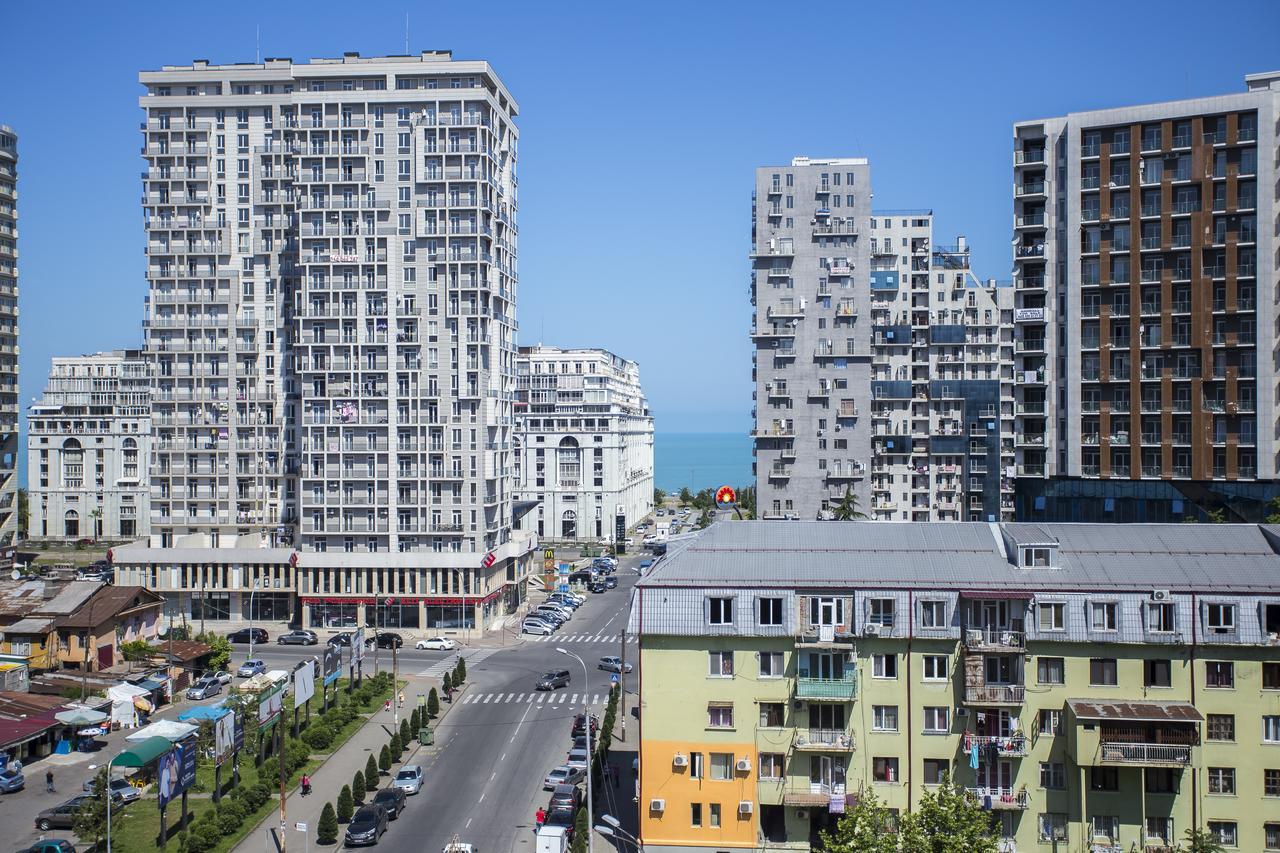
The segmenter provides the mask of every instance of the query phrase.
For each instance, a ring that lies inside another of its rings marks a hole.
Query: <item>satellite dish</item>
[[[12,580],[16,581],[21,579],[22,575],[21,571],[16,568],[12,572],[10,576]]]
[[[163,638],[167,636],[168,632],[168,628],[163,626],[159,626],[157,632],[157,637]]]

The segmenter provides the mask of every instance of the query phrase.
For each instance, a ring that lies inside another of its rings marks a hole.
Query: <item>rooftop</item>
[[[163,600],[161,596],[140,586],[105,586],[83,605],[73,612],[58,619],[57,628],[91,628],[113,619],[125,611],[147,606],[160,607]]]

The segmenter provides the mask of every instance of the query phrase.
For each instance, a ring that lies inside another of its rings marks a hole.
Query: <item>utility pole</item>
[[[626,660],[627,630],[626,632],[625,622],[621,634],[622,647],[620,657],[621,663],[619,677],[619,686],[620,690],[619,697],[621,716],[621,728],[623,740],[625,741],[626,733],[626,713],[625,702],[626,690],[625,683],[627,667]]]
[[[96,603],[95,597],[99,589],[95,589],[90,599],[89,616],[89,625],[85,633],[83,648],[84,653],[82,671],[82,687],[80,700],[83,705],[87,698],[87,679],[90,666],[90,640],[94,638],[94,621],[93,614]]]
[[[286,779],[286,770],[282,713],[276,724],[276,729],[279,758],[279,788],[280,814],[279,853],[285,853],[286,847],[287,827],[286,804],[287,799],[285,787]]]
[[[373,652],[375,675],[378,673],[378,638],[379,634],[378,629],[378,617],[379,613],[378,608],[378,593],[375,592],[374,599],[373,631],[374,639],[374,648]]]
[[[400,720],[399,715],[400,703],[399,701],[400,691],[398,683],[398,646],[393,641],[392,646],[392,668],[393,680],[392,684],[393,694],[392,698],[393,710],[393,722],[397,732]]]

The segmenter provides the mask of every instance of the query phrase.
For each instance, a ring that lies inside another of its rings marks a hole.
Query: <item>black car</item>
[[[42,832],[46,832],[52,829],[69,829],[73,828],[76,816],[83,802],[88,799],[88,795],[79,795],[70,799],[63,803],[39,812],[35,819],[35,827]]]
[[[383,807],[387,812],[390,820],[396,820],[406,804],[407,793],[404,789],[397,787],[389,787],[379,790],[373,799],[373,804]]]
[[[542,675],[537,681],[535,685],[535,690],[553,690],[562,687],[568,687],[570,680],[570,674],[568,670],[559,670],[555,671],[550,671]]]
[[[576,737],[585,733],[586,727],[586,721],[590,719],[590,728],[593,735],[595,735],[599,727],[599,718],[594,715],[589,716],[580,713],[574,716],[571,726],[571,737]]]
[[[327,641],[328,644],[338,646],[351,646],[353,639],[353,634],[349,632],[343,632],[330,636]]]
[[[348,825],[345,836],[345,844],[349,846],[376,845],[382,835],[388,829],[388,817],[387,810],[380,805],[373,804],[360,807],[354,815]]]
[[[381,632],[376,635],[376,644],[378,648],[385,649],[397,649],[403,646],[403,639],[399,634],[388,632]]]
[[[244,628],[228,633],[227,638],[228,642],[235,644],[246,644],[250,642],[250,637],[252,634],[252,642],[257,643],[266,643],[268,640],[268,634],[266,630],[262,628]]]
[[[566,836],[570,838],[574,827],[575,810],[567,808],[554,808],[548,809],[544,825],[551,826],[561,826],[566,828]]]
[[[314,645],[318,643],[318,637],[313,631],[302,629],[304,630],[295,630],[282,634],[277,637],[277,643],[283,645],[289,644],[304,645]]]
[[[548,810],[553,812],[562,809],[566,809],[572,812],[576,810],[581,802],[581,790],[577,785],[562,784],[556,786],[550,799]]]
[[[589,591],[594,594],[604,593],[608,588],[607,584],[603,581],[595,581],[590,584]]]

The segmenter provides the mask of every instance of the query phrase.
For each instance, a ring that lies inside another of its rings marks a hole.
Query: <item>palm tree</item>
[[[853,493],[850,486],[846,486],[845,494],[840,501],[833,509],[834,519],[844,521],[866,519],[866,515],[858,509],[858,499]]]

